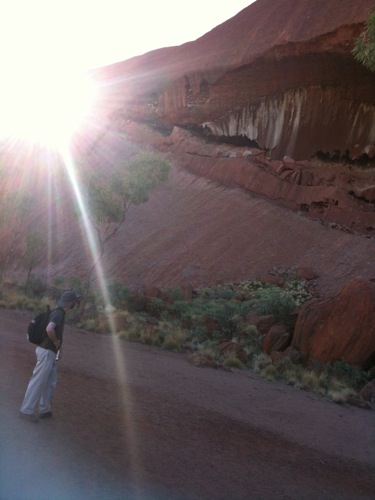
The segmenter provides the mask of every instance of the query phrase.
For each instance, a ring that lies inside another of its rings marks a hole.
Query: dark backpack
[[[39,346],[47,336],[46,328],[49,322],[50,314],[51,314],[51,310],[49,305],[47,305],[47,309],[45,312],[41,313],[34,318],[29,324],[27,330],[27,337],[30,342]]]

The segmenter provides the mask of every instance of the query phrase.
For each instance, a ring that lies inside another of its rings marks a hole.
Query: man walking
[[[72,290],[65,290],[56,303],[57,308],[52,311],[46,329],[46,337],[36,349],[37,362],[27,388],[23,402],[20,411],[20,417],[31,422],[37,423],[39,418],[47,418],[52,417],[51,404],[51,398],[57,383],[57,369],[56,362],[62,345],[65,317],[67,311],[74,308],[77,302],[79,302],[81,297]],[[39,415],[36,415],[37,410]]]

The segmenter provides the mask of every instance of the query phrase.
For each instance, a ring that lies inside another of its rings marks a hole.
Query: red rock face
[[[304,160],[319,150],[326,152],[350,150],[351,155],[375,155],[375,77],[352,58],[351,51],[355,39],[362,30],[374,0],[258,0],[236,16],[194,42],[153,52],[95,71],[95,77],[102,82],[102,98],[97,109],[99,122],[93,121],[75,146],[80,151],[77,163],[108,170],[143,146],[167,153],[173,167],[170,182],[152,194],[148,203],[135,207],[114,240],[110,242],[102,263],[107,279],[118,279],[135,289],[182,287],[187,290],[224,282],[249,280],[268,273],[274,267],[305,267],[318,274],[318,292],[322,295],[337,293],[346,283],[357,277],[370,278],[375,276],[374,246],[375,228],[375,186],[373,168],[361,168],[347,164]],[[36,185],[40,195],[40,217],[29,214],[26,223],[53,229],[55,236],[51,242],[51,260],[40,264],[39,272],[50,280],[65,275],[86,277],[92,259],[84,228],[80,228],[72,210],[74,201],[67,176],[55,177],[59,202],[49,209],[49,200],[32,168],[27,150],[16,162],[21,172],[16,178]],[[228,145],[225,140],[239,136],[257,143],[265,150]],[[197,132],[223,136],[223,142],[210,141]],[[15,164],[2,152],[2,161],[15,173]],[[147,122],[164,128],[162,134],[157,127],[147,127]],[[15,261],[12,270],[17,273],[20,267]],[[104,123],[107,129],[96,130]]]
[[[311,161],[295,161],[286,157],[281,161],[270,161],[256,149],[235,146],[231,148],[227,145],[208,144],[195,138],[189,132],[176,128],[164,143],[152,140],[149,134],[146,142],[173,154],[179,164],[193,174],[214,180],[225,186],[236,186],[261,195],[274,202],[297,211],[302,215],[319,220],[330,227],[349,232],[358,232],[370,237],[375,236],[375,196],[374,177],[371,169],[353,168],[349,165]],[[129,125],[124,128],[126,134],[140,137],[142,133],[138,127]]]
[[[355,280],[344,287],[338,295],[332,298],[311,301],[303,306],[300,312],[293,337],[292,346],[297,349],[308,359],[314,359],[325,363],[340,360],[368,369],[375,363],[375,281]]]
[[[340,0],[321,1],[311,0],[258,0],[237,15],[197,40],[178,47],[161,49],[97,71],[95,76],[104,81],[103,106],[123,116],[136,120],[146,120],[165,127],[180,126],[196,128],[206,135],[221,138],[240,138],[250,140],[269,152],[273,159],[282,158],[285,154],[298,159],[308,159],[319,151],[344,154],[347,150],[351,156],[357,156],[368,150],[375,142],[375,76],[354,60],[351,51],[373,4],[373,0]]]

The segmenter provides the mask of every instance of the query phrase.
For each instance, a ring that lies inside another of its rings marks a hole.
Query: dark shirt
[[[56,325],[55,328],[55,332],[57,339],[61,341],[60,348],[62,344],[64,327],[65,317],[65,313],[63,309],[57,308],[52,311],[48,322],[52,322]],[[57,353],[57,349],[53,343],[50,339],[48,334],[46,338],[40,345],[40,347],[50,350]]]

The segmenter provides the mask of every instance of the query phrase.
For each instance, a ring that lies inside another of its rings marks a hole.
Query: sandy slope
[[[354,278],[375,278],[375,238],[330,228],[325,213],[315,220],[304,216],[297,208],[292,210],[284,207],[276,200],[271,200],[244,189],[226,186],[192,174],[183,168],[182,153],[174,154],[168,148],[167,155],[173,166],[169,181],[152,192],[148,202],[132,208],[124,224],[107,246],[102,265],[107,280],[118,280],[132,288],[160,288],[209,286],[224,282],[243,281],[253,279],[276,267],[309,267],[318,274],[317,290],[322,295],[334,294]],[[39,210],[28,215],[25,221],[26,227],[45,228],[49,236],[49,253],[34,271],[36,277],[45,277],[51,287],[56,277],[78,276],[85,282],[91,264],[90,243],[82,216],[78,220],[75,214],[76,203],[69,178],[63,168],[61,175],[54,177],[53,204],[47,194],[45,176],[34,175],[39,191]],[[129,141],[124,135],[108,132],[90,158],[90,165],[108,169],[137,151],[138,145]],[[151,149],[160,141],[160,135],[138,126],[132,136]],[[8,271],[9,280],[25,282],[26,278],[20,259],[15,259]],[[85,176],[81,177],[81,188],[85,186]],[[372,177],[370,171],[366,178],[370,184]],[[187,156],[190,148],[189,142],[185,147]],[[27,172],[30,178],[36,172],[31,170]],[[217,154],[211,144],[210,154]],[[322,164],[320,172],[329,168]],[[374,215],[370,225],[375,226]]]
[[[329,228],[317,220],[311,220],[255,194],[239,189],[220,186],[216,183],[193,175],[175,164],[168,182],[152,193],[148,202],[133,208],[114,239],[109,242],[102,264],[108,280],[119,280],[132,288],[145,288],[156,287],[164,289],[183,286],[194,287],[208,286],[223,282],[247,281],[261,275],[275,267],[305,267],[313,269],[319,276],[317,290],[322,295],[333,294],[354,278],[375,278],[375,240]],[[91,261],[85,229],[77,224],[70,201],[66,200],[66,209],[57,213],[53,234],[59,237],[52,240],[55,256],[54,261],[35,272],[42,273],[48,270],[50,283],[57,276],[80,276],[85,280]]]
[[[108,265],[112,275],[119,273],[127,283],[134,285],[154,285],[165,288],[187,284],[195,286],[205,286],[219,282],[248,280],[265,273],[274,267],[310,267],[319,275],[318,290],[323,294],[336,292],[351,279],[357,277],[370,278],[375,277],[374,240],[329,229],[318,221],[310,220],[257,196],[239,189],[224,188],[210,181],[192,176],[185,171],[176,169],[169,184],[161,188],[151,197],[149,202],[136,208],[116,239],[111,243],[108,253]]]

